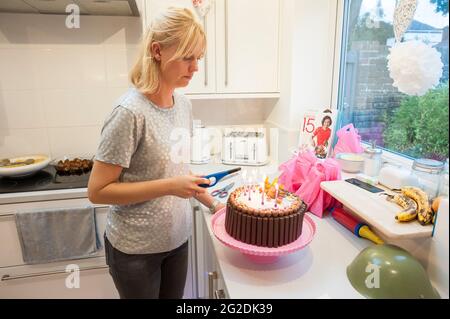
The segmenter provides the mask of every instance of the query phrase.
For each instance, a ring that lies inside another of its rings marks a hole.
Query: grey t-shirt
[[[192,107],[190,101],[182,95],[177,93],[173,94],[174,104],[172,108],[161,108],[155,105],[136,89],[131,87],[119,100],[111,114],[106,120],[102,130],[100,142],[95,159],[102,162],[123,166],[119,182],[131,182],[148,181],[189,174],[188,159],[181,160],[180,155],[188,152],[177,151],[180,145],[186,145],[186,139],[192,137]],[[188,200],[173,196],[165,196],[137,204],[123,205],[113,205],[107,217],[106,232],[107,238],[116,249],[129,254],[140,254],[164,252],[177,248],[187,240],[191,233],[192,221],[192,211]]]

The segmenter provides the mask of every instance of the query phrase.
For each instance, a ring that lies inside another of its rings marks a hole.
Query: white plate
[[[39,154],[41,155],[33,155],[10,158],[8,159],[12,162],[26,161],[24,160],[31,158],[37,160],[42,160],[37,163],[22,166],[11,168],[0,167],[0,176],[15,177],[19,177],[31,175],[44,168],[49,164],[51,160],[49,156]]]

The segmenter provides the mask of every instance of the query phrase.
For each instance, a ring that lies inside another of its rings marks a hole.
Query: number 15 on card
[[[306,133],[311,134],[315,131],[316,127],[315,126],[315,116],[313,115],[305,115],[303,119],[303,121],[302,132]]]

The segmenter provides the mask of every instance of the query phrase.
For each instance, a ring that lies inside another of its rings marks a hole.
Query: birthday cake
[[[248,244],[265,247],[279,247],[293,242],[299,238],[302,232],[303,217],[308,206],[294,194],[286,191],[276,191],[272,188],[268,189],[264,186],[254,185],[248,186],[241,186],[231,193],[228,199],[226,209],[225,228],[228,234],[235,239]]]

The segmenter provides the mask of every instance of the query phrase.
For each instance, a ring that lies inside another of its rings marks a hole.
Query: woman
[[[175,88],[187,86],[198,68],[197,62],[203,55],[206,45],[204,30],[188,9],[170,8],[155,18],[143,39],[140,54],[131,74],[131,81],[134,86],[119,101],[104,125],[88,187],[88,195],[91,202],[112,205],[107,220],[105,239],[105,253],[110,272],[121,298],[182,298],[187,272],[188,250],[187,240],[191,233],[191,209],[188,198],[194,197],[215,212],[224,206],[212,198],[199,184],[210,182],[206,179],[191,175],[187,164],[174,160],[171,152],[175,143],[170,139],[172,131],[183,129],[192,131],[192,117],[191,104],[187,98],[175,92]]]

